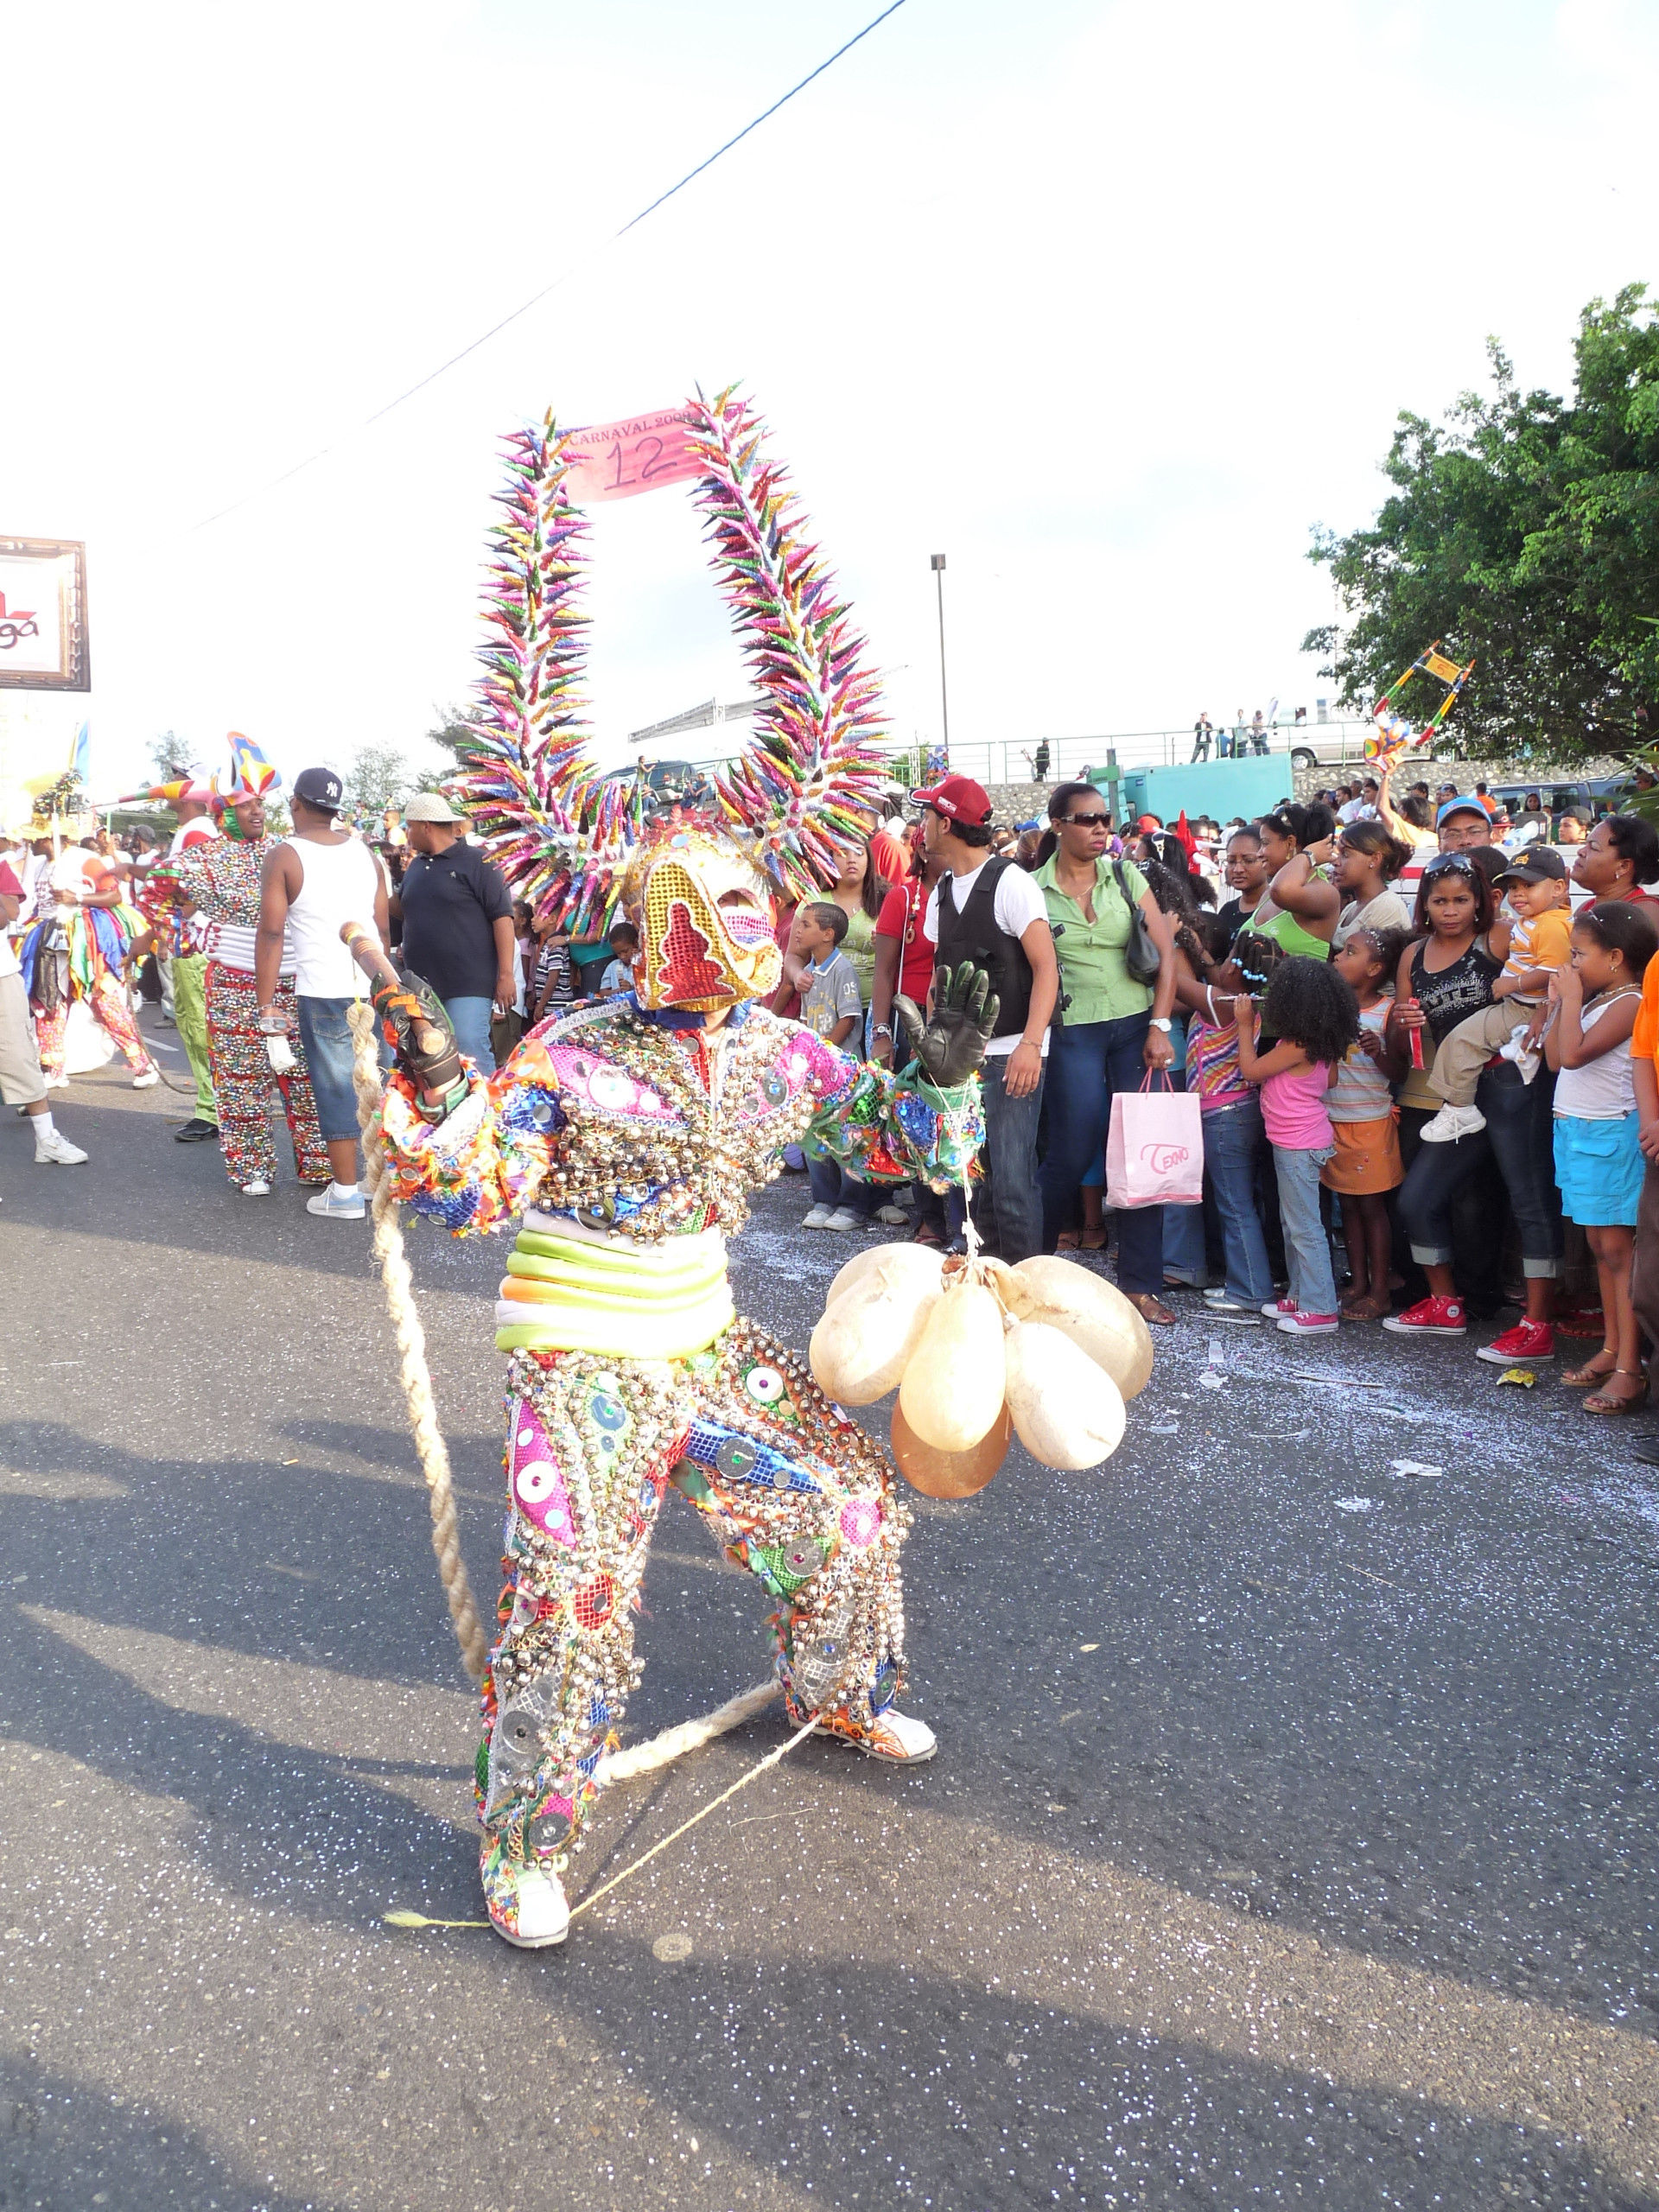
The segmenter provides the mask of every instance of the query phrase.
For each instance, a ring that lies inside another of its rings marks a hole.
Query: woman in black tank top
[[[1486,875],[1460,854],[1442,855],[1426,868],[1419,888],[1416,923],[1426,934],[1402,954],[1388,1033],[1396,1074],[1407,1076],[1400,1096],[1401,1142],[1408,1173],[1397,1198],[1397,1213],[1427,1293],[1383,1323],[1405,1336],[1466,1334],[1469,1299],[1491,1309],[1502,1296],[1497,1267],[1503,1240],[1491,1232],[1507,1205],[1519,1230],[1527,1287],[1527,1323],[1483,1350],[1482,1357],[1542,1356],[1562,1247],[1559,1197],[1554,1185],[1548,1123],[1554,1082],[1541,1072],[1529,1087],[1510,1065],[1483,1073],[1477,1096],[1488,1126],[1455,1143],[1424,1144],[1420,1133],[1440,1103],[1408,1057],[1411,1033],[1422,1037],[1424,1062],[1431,1065],[1434,1049],[1459,1022],[1491,1004],[1502,963],[1486,941],[1496,901]],[[1543,1331],[1536,1344],[1510,1345],[1530,1329]]]

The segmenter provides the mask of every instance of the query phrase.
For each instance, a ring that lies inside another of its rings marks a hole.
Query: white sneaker
[[[1421,1141],[1434,1143],[1453,1142],[1465,1135],[1471,1135],[1486,1128],[1485,1117],[1476,1106],[1460,1107],[1446,1104],[1420,1131]]]
[[[243,1195],[251,1198],[260,1198],[270,1194],[270,1185],[262,1179],[255,1179],[240,1186]]]
[[[567,1936],[571,1914],[559,1876],[534,1864],[508,1860],[499,1843],[486,1842],[480,1850],[480,1875],[489,1917],[497,1933],[516,1948],[544,1948],[562,1943]]]
[[[910,1217],[897,1205],[888,1204],[878,1207],[874,1212],[874,1220],[885,1224],[897,1226],[908,1224]]]
[[[131,1087],[136,1090],[143,1090],[156,1085],[160,1080],[159,1071],[152,1068],[133,1077]]]
[[[1287,1294],[1282,1298],[1274,1301],[1262,1304],[1260,1310],[1263,1316],[1276,1322],[1296,1313],[1299,1309],[1296,1301]]]
[[[803,1220],[801,1225],[803,1229],[817,1230],[825,1229],[830,1224],[834,1209],[822,1203],[815,1203]]]
[[[874,1225],[870,1217],[863,1216],[846,1207],[836,1207],[822,1225],[830,1231],[842,1232],[867,1230]]]
[[[86,1162],[89,1156],[86,1151],[68,1141],[54,1128],[49,1136],[36,1139],[35,1157],[37,1164],[73,1165]]]
[[[307,1200],[307,1211],[315,1216],[360,1220],[365,1216],[365,1205],[360,1188],[347,1194],[340,1192],[338,1185],[332,1180],[325,1188]]]
[[[936,1735],[925,1724],[889,1707],[875,1719],[871,1734],[861,1746],[868,1754],[897,1764],[919,1764],[933,1758],[938,1749]]]

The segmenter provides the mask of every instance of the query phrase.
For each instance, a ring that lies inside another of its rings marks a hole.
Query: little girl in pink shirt
[[[1320,1169],[1336,1145],[1325,1097],[1349,1048],[1358,1038],[1358,1001],[1350,984],[1326,963],[1299,956],[1284,959],[1274,970],[1263,1003],[1262,1020],[1274,1039],[1268,1049],[1258,1052],[1257,1014],[1251,999],[1242,995],[1236,1002],[1241,1074],[1260,1084],[1263,1124],[1274,1156],[1281,1215],[1290,1276],[1288,1296],[1262,1309],[1283,1332],[1298,1335],[1336,1332],[1340,1323],[1329,1244],[1320,1212]]]

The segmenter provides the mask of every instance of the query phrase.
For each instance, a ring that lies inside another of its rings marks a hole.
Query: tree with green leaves
[[[1310,557],[1329,568],[1347,621],[1310,631],[1302,650],[1324,654],[1344,704],[1365,709],[1433,639],[1443,639],[1447,655],[1477,665],[1449,732],[1471,754],[1557,762],[1630,752],[1659,736],[1659,318],[1640,283],[1586,306],[1580,320],[1573,397],[1520,390],[1499,344],[1489,340],[1492,391],[1464,393],[1441,424],[1402,412],[1383,470],[1394,488],[1371,525],[1345,537],[1317,530]],[[1408,691],[1402,710],[1429,711]]]

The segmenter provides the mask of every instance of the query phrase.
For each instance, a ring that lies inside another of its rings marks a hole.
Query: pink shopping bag
[[[1137,1092],[1119,1092],[1113,1096],[1106,1157],[1106,1205],[1112,1209],[1127,1210],[1165,1205],[1191,1205],[1201,1202],[1203,1192],[1203,1143],[1200,1101],[1198,1095],[1144,1086]]]

